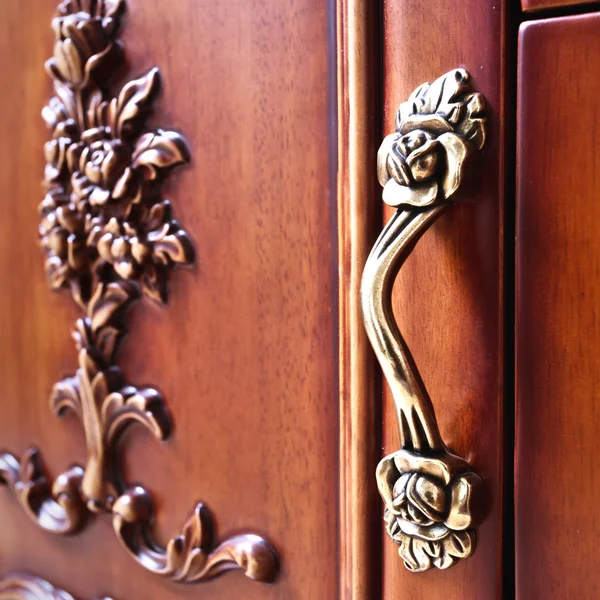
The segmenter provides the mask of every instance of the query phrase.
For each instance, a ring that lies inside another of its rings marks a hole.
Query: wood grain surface
[[[198,265],[175,273],[171,280],[171,301],[166,310],[145,301],[132,309],[130,335],[124,343],[120,362],[129,381],[158,387],[166,397],[175,425],[172,439],[161,446],[142,431],[132,429],[122,449],[127,480],[152,490],[156,501],[158,537],[162,543],[180,529],[196,500],[205,501],[215,514],[219,537],[251,530],[265,536],[281,553],[282,572],[275,586],[258,585],[236,572],[199,587],[174,585],[143,571],[119,546],[108,519],[97,519],[82,535],[62,539],[37,530],[6,491],[0,488],[0,570],[30,569],[79,597],[156,598],[323,599],[338,598],[338,374],[335,200],[335,90],[333,8],[317,0],[294,0],[290,2],[129,0],[123,36],[129,63],[123,76],[133,76],[156,64],[162,69],[165,90],[156,105],[156,124],[179,127],[189,142],[193,162],[169,182],[165,191],[197,244]],[[46,285],[37,234],[45,129],[39,114],[52,89],[42,67],[53,46],[50,19],[58,3],[53,0],[0,3],[0,67],[5,84],[0,100],[0,177],[3,192],[0,201],[0,375],[3,393],[0,420],[0,446],[20,454],[32,443],[41,448],[52,476],[85,457],[83,435],[74,418],[58,421],[49,413],[48,400],[52,384],[77,366],[70,333],[78,312],[67,294],[52,294]]]
[[[462,202],[448,210],[422,239],[403,268],[396,286],[394,304],[396,316],[435,405],[442,436],[453,451],[466,458],[485,481],[488,502],[486,522],[479,528],[478,546],[473,557],[444,572],[435,570],[419,575],[406,571],[394,545],[387,537],[383,540],[384,568],[383,598],[410,600],[501,600],[502,592],[503,348],[503,268],[504,152],[506,67],[505,48],[508,3],[489,0],[433,0],[422,4],[407,0],[384,0],[384,133],[392,132],[396,109],[420,83],[433,80],[455,67],[464,66],[471,74],[474,89],[484,94],[488,102],[489,136],[471,192],[459,193]],[[384,454],[399,449],[398,427],[392,399],[386,386],[384,393]]]
[[[600,237],[597,230],[600,219],[600,150],[598,134],[600,130],[600,82],[594,74],[600,65],[600,14],[547,20],[523,25],[520,32],[518,114],[517,276],[516,367],[516,583],[518,600],[600,598],[600,580],[595,556],[600,527],[594,516],[600,494],[597,451],[600,416],[597,405],[600,382],[600,321],[597,314],[600,303]]]
[[[381,580],[381,554],[380,503],[374,476],[381,449],[381,376],[365,332],[360,305],[360,285],[365,262],[379,231],[381,220],[381,203],[375,168],[381,126],[379,14],[372,4],[359,0],[337,0],[338,126],[338,218],[340,385],[340,599],[369,600],[379,597]]]

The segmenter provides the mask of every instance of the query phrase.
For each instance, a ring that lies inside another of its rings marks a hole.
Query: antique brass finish
[[[400,332],[392,311],[392,288],[397,274],[420,238],[450,203],[450,198],[459,188],[470,160],[484,146],[486,131],[483,95],[471,91],[468,72],[457,69],[416,89],[398,111],[395,123],[395,132],[385,138],[378,154],[378,180],[384,188],[382,200],[398,209],[378,238],[365,265],[361,288],[361,303],[366,331],[393,394],[400,432],[401,450],[387,456],[379,463],[376,473],[378,488],[385,505],[385,517],[387,533],[399,546],[399,553],[409,571],[421,572],[434,567],[445,569],[473,553],[475,542],[475,527],[481,518],[482,481],[465,460],[451,453],[441,438],[433,406],[408,347]]]
[[[68,289],[85,314],[77,320],[73,334],[78,353],[78,372],[54,385],[50,405],[58,417],[68,410],[77,414],[85,432],[88,459],[84,468],[74,466],[51,485],[43,472],[38,452],[31,448],[20,461],[10,453],[0,453],[0,483],[7,485],[33,520],[45,530],[68,535],[81,529],[91,513],[112,515],[114,531],[125,549],[143,568],[180,582],[203,581],[231,569],[242,569],[250,579],[272,581],[278,569],[277,556],[265,540],[254,534],[237,535],[213,547],[211,515],[203,504],[197,504],[181,535],[171,539],[164,550],[150,541],[154,507],[150,495],[141,487],[128,488],[119,471],[119,442],[124,430],[135,423],[145,426],[159,441],[169,437],[172,422],[161,394],[153,388],[137,388],[127,383],[115,357],[125,332],[128,310],[142,296],[166,305],[168,276],[174,266],[193,263],[194,251],[190,236],[173,217],[171,204],[161,195],[161,184],[174,167],[189,162],[189,153],[182,136],[173,131],[147,130],[146,122],[161,81],[157,67],[127,83],[115,97],[108,92],[109,79],[122,64],[123,46],[115,39],[126,0],[63,0],[52,23],[56,38],[53,57],[45,63],[56,92],[42,112],[52,136],[45,146],[44,197],[40,205],[40,243],[45,255],[45,269],[51,289]]]

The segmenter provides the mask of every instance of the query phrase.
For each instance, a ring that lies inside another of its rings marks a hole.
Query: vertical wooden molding
[[[380,548],[381,544],[380,510],[374,475],[381,449],[381,424],[380,377],[376,374],[374,357],[364,329],[360,307],[360,283],[364,264],[381,225],[380,202],[377,195],[376,168],[376,155],[380,134],[380,58],[378,49],[379,11],[377,2],[364,2],[360,0],[337,0],[338,154],[339,301],[340,457],[340,599],[365,600],[377,597],[381,576]]]

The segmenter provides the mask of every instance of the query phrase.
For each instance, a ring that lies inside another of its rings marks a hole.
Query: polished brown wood
[[[51,134],[45,145],[44,197],[38,208],[40,243],[45,255],[45,269],[49,286],[55,290],[68,289],[84,314],[74,324],[73,337],[78,353],[78,369],[74,375],[65,377],[53,386],[50,404],[56,417],[72,411],[78,418],[85,433],[87,458],[85,468],[74,467],[51,482],[44,474],[39,451],[30,448],[19,462],[11,453],[0,454],[0,482],[6,484],[32,518],[44,530],[58,534],[79,533],[91,513],[112,516],[114,532],[132,558],[152,573],[183,583],[200,583],[233,569],[242,569],[249,578],[272,583],[279,569],[276,553],[262,537],[247,533],[215,542],[211,513],[203,503],[196,504],[180,535],[171,539],[163,550],[153,539],[152,526],[155,510],[151,495],[142,486],[127,487],[120,472],[122,437],[131,425],[144,425],[159,442],[170,437],[173,423],[163,396],[153,387],[137,388],[127,383],[116,358],[133,304],[144,296],[166,307],[169,273],[174,266],[194,264],[194,245],[188,233],[173,217],[172,204],[161,194],[161,184],[174,168],[191,160],[186,142],[178,132],[160,129],[148,131],[147,122],[160,87],[160,70],[155,67],[127,83],[112,98],[107,86],[124,59],[123,44],[118,38],[120,22],[126,6],[125,0],[98,3],[62,2],[51,25],[57,36],[52,57],[44,63],[55,90],[41,113]]]
[[[590,4],[597,0],[521,0],[523,10],[532,12],[552,8],[565,8],[575,6]]]
[[[202,598],[311,598],[327,600],[338,597],[338,355],[335,202],[335,88],[333,12],[317,0],[298,0],[293,4],[237,2],[130,0],[122,37],[127,49],[127,69],[113,82],[116,90],[129,74],[142,72],[159,63],[165,88],[155,105],[153,126],[175,127],[185,134],[193,160],[163,187],[177,203],[177,217],[196,242],[197,265],[171,277],[169,309],[141,301],[130,312],[130,334],[124,341],[118,358],[129,382],[159,385],[175,423],[172,438],[162,445],[141,429],[124,439],[123,468],[128,484],[143,483],[154,496],[158,542],[163,544],[180,530],[192,505],[202,499],[214,510],[218,539],[253,529],[281,550],[281,573],[275,585],[256,584],[237,572],[202,586]],[[31,443],[41,448],[51,477],[86,459],[83,435],[74,418],[54,419],[47,405],[53,383],[77,365],[69,331],[78,311],[65,295],[48,290],[37,235],[43,145],[48,135],[39,114],[51,88],[42,66],[54,43],[49,21],[56,7],[54,0],[37,0],[29,4],[2,2],[0,6],[0,67],[10,89],[0,97],[0,179],[3,183],[0,229],[0,374],[3,384],[0,445],[21,455]],[[165,599],[196,597],[199,589],[165,582],[135,564],[120,546],[106,520],[94,519],[83,535],[56,538],[36,529],[5,489],[0,489],[0,558],[4,570],[21,569],[35,563],[35,572],[78,597],[155,598]]]
[[[338,241],[339,264],[340,482],[340,599],[367,600],[378,597],[381,582],[380,527],[380,504],[374,477],[381,446],[381,419],[380,376],[365,332],[360,305],[360,285],[364,265],[379,228],[381,211],[375,165],[379,139],[381,107],[379,89],[379,16],[372,4],[359,0],[337,0],[338,128]]]
[[[523,25],[520,31],[518,113],[517,269],[516,324],[516,587],[518,600],[590,598],[600,597],[600,583],[595,555],[600,528],[595,516],[600,490],[597,453],[600,416],[596,407],[600,377],[600,322],[597,315],[600,304],[600,237],[597,230],[600,219],[600,155],[598,142],[600,82],[595,74],[600,66],[600,13],[583,16],[546,20]]]
[[[504,47],[506,39],[507,3],[488,0],[413,2],[409,0],[384,0],[384,133],[391,133],[397,107],[422,81],[430,81],[460,64],[471,72],[473,86],[487,98],[490,131],[489,143],[480,162],[480,176],[476,177],[471,191],[459,194],[464,203],[450,208],[444,218],[437,222],[421,241],[405,264],[395,288],[395,313],[435,406],[441,433],[451,450],[465,457],[486,482],[487,519],[479,529],[478,546],[473,556],[448,570],[416,575],[406,570],[393,543],[383,539],[384,565],[383,598],[394,598],[400,593],[408,600],[443,598],[447,600],[500,600],[502,596],[502,547],[503,393],[502,290],[504,181],[503,164],[504,153],[506,66]],[[393,400],[387,389],[384,393],[384,454],[400,447]]]

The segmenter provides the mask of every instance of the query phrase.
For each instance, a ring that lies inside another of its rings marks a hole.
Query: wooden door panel
[[[458,193],[463,201],[452,207],[423,237],[403,267],[395,288],[394,308],[399,325],[412,352],[435,407],[443,439],[457,455],[464,456],[485,481],[488,505],[486,521],[478,530],[478,546],[473,556],[444,571],[433,569],[420,575],[407,572],[397,552],[397,546],[384,535],[383,544],[384,566],[384,599],[400,596],[409,600],[444,597],[448,600],[500,600],[502,593],[503,381],[503,286],[504,134],[505,130],[506,74],[505,50],[508,3],[477,0],[436,0],[421,4],[406,0],[384,0],[384,133],[391,133],[397,108],[420,83],[433,80],[456,67],[465,67],[472,75],[473,88],[485,96],[489,118],[489,139],[479,163],[480,176],[471,191]],[[384,391],[384,455],[399,448],[398,425],[392,399],[387,386]],[[387,208],[385,216],[388,220],[393,211]]]
[[[600,381],[600,365],[597,349],[600,342],[600,324],[597,317],[600,300],[600,239],[598,235],[600,183],[600,156],[597,133],[600,122],[598,69],[600,52],[600,13],[583,16],[545,20],[523,25],[520,31],[518,113],[517,265],[516,334],[516,573],[517,597],[522,600],[588,598],[599,597],[600,587],[594,556],[599,527],[593,516],[600,490],[597,474],[597,434],[600,422],[595,405]]]
[[[81,598],[110,594],[116,598],[311,598],[328,600],[337,596],[338,535],[336,278],[335,231],[332,223],[334,162],[331,121],[335,111],[332,90],[332,13],[322,1],[296,0],[294,4],[150,0],[128,0],[123,33],[127,62],[114,87],[157,64],[163,74],[163,92],[156,103],[152,125],[180,130],[189,143],[192,161],[165,184],[164,191],[196,243],[197,264],[172,276],[169,305],[164,309],[145,300],[134,306],[119,361],[129,381],[157,386],[165,396],[174,421],[173,436],[161,445],[140,429],[131,429],[120,452],[128,481],[151,489],[157,506],[157,538],[162,544],[180,530],[196,501],[206,501],[215,516],[218,538],[251,530],[264,536],[281,552],[281,573],[276,585],[257,584],[237,572],[198,587],[170,583],[146,572],[126,555],[113,534],[110,519],[101,516],[76,537],[60,538],[36,529],[6,490],[0,487],[0,570],[29,570]],[[0,99],[0,179],[3,184],[0,229],[0,373],[3,384],[0,447],[21,455],[31,444],[39,447],[52,477],[85,459],[83,436],[75,418],[54,419],[47,405],[52,384],[76,369],[76,354],[70,336],[78,311],[67,294],[55,294],[48,290],[37,240],[44,143],[49,137],[39,113],[52,92],[42,64],[52,53],[51,17],[58,4],[52,0],[37,0],[25,8],[20,2],[0,3],[0,60],[7,87]]]

